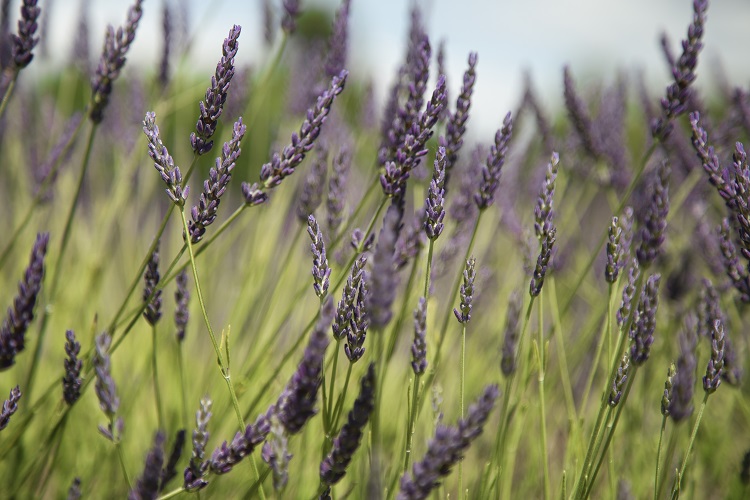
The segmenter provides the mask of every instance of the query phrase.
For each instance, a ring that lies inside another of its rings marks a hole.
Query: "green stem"
[[[329,426],[326,430],[331,436],[334,430],[331,426],[333,422],[332,418],[335,383],[337,372],[338,359],[340,352],[340,347],[341,339],[336,339],[336,347],[333,353],[333,363],[329,386],[328,402],[327,403],[326,415],[328,419]]]
[[[424,289],[423,297],[425,298],[425,301],[427,301],[429,297],[429,288],[431,271],[433,254],[434,244],[434,240],[431,239],[429,242],[427,259]]]
[[[57,260],[48,293],[48,305],[43,314],[32,362],[24,385],[29,398],[33,389],[33,382],[40,363],[44,339],[55,302],[57,289],[65,255],[70,238],[73,223],[89,163],[95,135],[98,128],[96,124],[92,124],[87,142],[75,193],[67,216],[60,245],[57,256]]]
[[[543,470],[544,492],[544,498],[549,500],[551,491],[547,453],[548,453],[547,446],[546,419],[544,386],[545,372],[545,350],[543,320],[543,302],[540,290],[538,306],[537,308],[538,314],[539,344],[539,369],[538,382],[540,398],[540,417],[542,449]]]
[[[459,395],[460,407],[460,414],[462,420],[465,414],[464,401],[465,403],[465,364],[466,342],[466,323],[462,322],[460,357],[460,391]],[[459,469],[458,473],[459,477],[459,498],[463,498],[463,458],[459,462]]]
[[[15,86],[18,76],[18,71],[14,69],[8,69],[4,72],[6,77],[8,71],[13,71],[13,74],[11,78],[4,94],[0,103],[0,118],[2,117],[6,109],[11,96]]]
[[[694,425],[689,443],[682,465],[675,482],[675,486],[672,492],[672,500],[678,499],[680,495],[682,484],[692,448],[694,444],[698,429],[700,425],[707,403],[710,393],[706,391]]]
[[[579,418],[583,419],[584,414],[588,405],[589,398],[594,379],[597,373],[605,341],[608,345],[608,361],[606,366],[612,365],[611,340],[611,312],[613,304],[614,290],[613,284],[609,284],[609,295],[608,302],[607,317],[603,326],[603,331],[601,332],[594,359],[590,365],[591,367],[585,388],[584,393],[579,411]]]
[[[417,413],[417,403],[419,399],[419,385],[421,374],[415,374],[412,394],[411,406],[409,409],[409,417],[407,429],[405,453],[403,470],[405,475],[408,470],[410,460],[413,436]]]
[[[113,417],[110,424],[110,428],[112,429],[113,437],[115,437],[115,446],[123,475],[125,478],[128,485],[128,489],[132,492],[133,487],[131,479],[127,471],[125,464],[124,456],[119,436],[114,436],[116,426],[114,417]]]
[[[152,354],[152,368],[154,391],[158,422],[158,430],[166,431],[161,395],[159,387],[159,381],[157,363],[157,337],[155,325],[152,325],[152,339],[153,343]]]
[[[667,415],[663,415],[659,438],[657,449],[656,464],[655,478],[654,485],[654,500],[658,500],[658,490],[660,470],[660,460],[663,438],[667,420]]]
[[[331,427],[332,430],[336,431],[339,429],[338,425],[340,417],[342,413],[343,406],[348,390],[348,388],[354,363],[350,362],[348,366],[347,373],[343,389],[341,393],[337,399],[337,403],[334,409],[333,414],[333,423]]]
[[[184,359],[183,346],[182,342],[179,342],[177,351],[178,357],[178,365],[181,391],[182,411],[182,416],[183,428],[190,428],[190,423],[188,415],[185,377],[184,370]]]

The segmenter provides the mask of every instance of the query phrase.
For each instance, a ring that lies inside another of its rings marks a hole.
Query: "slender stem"
[[[118,456],[122,472],[125,478],[128,485],[129,490],[133,489],[132,481],[126,469],[123,451],[119,437],[115,437],[115,446]],[[113,418],[110,425],[113,433],[114,434],[116,426],[114,418]]]
[[[177,347],[179,376],[180,381],[182,408],[182,424],[184,428],[189,428],[190,422],[189,422],[187,406],[186,386],[184,370],[184,362],[183,343],[179,342]]]
[[[588,405],[589,398],[594,379],[598,370],[604,344],[607,343],[608,347],[608,363],[604,366],[611,366],[612,362],[611,343],[611,315],[613,303],[614,291],[613,293],[614,286],[610,283],[609,290],[607,317],[603,325],[603,329],[600,334],[599,340],[593,362],[589,364],[591,365],[590,371],[585,388],[584,393],[579,411],[579,418],[582,419]]]
[[[663,438],[667,420],[667,415],[663,415],[659,438],[657,449],[656,463],[656,467],[654,485],[654,500],[658,500],[658,490],[660,470],[660,460]]]
[[[460,391],[459,395],[460,407],[460,415],[463,420],[465,413],[464,403],[465,401],[465,364],[466,342],[466,323],[462,322],[460,357]],[[463,458],[459,462],[459,498],[463,498]]]
[[[670,434],[669,442],[668,442],[666,455],[665,455],[662,469],[667,471],[673,462],[675,452],[677,443],[677,433],[673,431]],[[665,483],[663,476],[657,486],[657,498],[662,498],[662,493]]]
[[[432,263],[434,244],[434,240],[430,239],[428,249],[424,289],[423,298],[424,296],[426,302],[429,297],[429,288]]]
[[[2,117],[5,111],[13,91],[18,77],[18,71],[14,69],[8,69],[6,71],[6,75],[8,71],[13,71],[13,74],[11,78],[4,94],[0,103],[0,118]]]
[[[694,444],[698,429],[700,425],[707,403],[708,398],[710,394],[709,392],[705,392],[703,400],[697,416],[695,424],[694,424],[689,443],[680,471],[676,479],[675,485],[672,492],[672,500],[679,498],[681,491],[682,484],[692,448]]]
[[[343,389],[341,393],[337,399],[337,403],[333,413],[333,423],[331,428],[335,431],[339,430],[338,429],[338,425],[344,403],[348,389],[349,384],[354,363],[350,362],[348,366],[347,373]]]
[[[65,255],[70,238],[73,223],[89,163],[95,135],[98,128],[96,124],[92,124],[89,134],[75,193],[67,216],[59,249],[56,263],[48,293],[48,306],[45,310],[41,322],[37,341],[32,362],[25,382],[25,386],[29,398],[33,389],[33,382],[41,360],[42,349],[51,311],[54,307],[55,299]]]
[[[159,387],[159,381],[157,365],[157,337],[156,326],[152,324],[152,339],[153,343],[152,354],[152,370],[154,390],[155,399],[158,421],[158,430],[166,431],[161,395]]]
[[[334,429],[329,426],[334,422],[332,418],[335,382],[337,371],[338,360],[340,352],[340,339],[337,339],[336,344],[336,348],[333,353],[333,364],[329,386],[328,402],[326,414],[328,418],[329,428],[325,430],[332,435]]]
[[[549,499],[551,490],[547,454],[548,454],[547,445],[545,398],[544,388],[545,370],[545,350],[543,320],[543,308],[542,291],[540,291],[537,309],[538,313],[539,345],[539,369],[538,382],[540,398],[540,415],[541,437],[543,468],[544,494],[544,499]]]
[[[419,399],[419,385],[421,374],[415,374],[412,392],[411,406],[409,409],[408,424],[407,429],[405,453],[403,470],[405,474],[409,467],[414,430],[417,414],[417,403]]]

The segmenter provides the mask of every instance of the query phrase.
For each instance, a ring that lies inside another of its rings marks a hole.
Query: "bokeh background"
[[[435,46],[444,38],[450,88],[458,90],[469,51],[479,53],[478,80],[475,90],[475,110],[469,124],[469,134],[486,136],[498,128],[505,113],[520,100],[525,72],[530,73],[544,105],[558,110],[562,103],[562,65],[569,64],[578,82],[613,80],[619,70],[642,71],[649,88],[659,92],[670,80],[660,47],[660,35],[665,32],[675,53],[693,14],[690,0],[522,0],[498,1],[482,0],[430,0],[420,2],[427,30]],[[264,45],[264,1],[268,1],[278,21],[281,9],[281,0],[170,0],[176,37],[198,35],[190,46],[190,69],[210,73],[216,64],[218,49],[232,22],[243,26],[237,64],[260,66],[269,52]],[[349,66],[353,79],[374,80],[376,94],[381,103],[404,53],[411,2],[403,0],[352,0],[350,27],[351,42]],[[750,28],[750,0],[723,0],[711,2],[706,29],[704,58],[699,69],[698,87],[715,90],[723,79],[744,87],[750,80]],[[91,61],[99,57],[105,24],[121,25],[130,0],[43,0],[43,16],[51,16],[45,57],[34,63],[22,78],[63,67],[73,55],[82,12],[87,12]],[[146,0],[141,27],[125,71],[158,66],[163,38],[161,26],[163,0]],[[301,0],[303,12],[314,10],[331,17],[340,2],[333,0]],[[19,10],[13,6],[12,16]]]

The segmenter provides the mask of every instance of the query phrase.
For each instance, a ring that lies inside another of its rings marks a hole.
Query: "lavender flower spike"
[[[299,17],[300,4],[300,0],[283,0],[283,4],[284,12],[281,24],[284,31],[290,35],[296,31],[296,18]]]
[[[41,287],[44,275],[44,263],[49,237],[49,233],[42,233],[37,235],[23,280],[19,282],[18,293],[14,299],[12,306],[8,308],[7,315],[0,327],[0,371],[7,369],[15,363],[15,356],[25,348],[25,334],[34,316],[34,309]]]
[[[339,8],[336,13],[330,38],[328,52],[325,64],[326,74],[330,77],[336,76],[346,67],[346,63],[348,46],[348,31],[349,13],[351,0],[343,0]]]
[[[143,299],[145,303],[145,308],[142,314],[151,326],[155,325],[161,317],[161,290],[156,290],[160,280],[160,276],[158,268],[159,262],[159,247],[158,242],[148,262],[144,277],[145,285],[143,293]]]
[[[188,277],[187,272],[184,268],[176,277],[177,289],[175,292],[175,300],[176,304],[175,313],[175,324],[177,328],[177,332],[176,335],[178,342],[182,342],[184,339],[188,321],[189,319],[189,305],[190,293],[188,287]]]
[[[320,465],[320,471],[321,485],[329,486],[335,484],[343,478],[354,453],[359,446],[364,428],[374,407],[376,378],[375,373],[375,366],[372,362],[368,368],[367,372],[360,382],[360,392],[339,434],[334,441],[332,450]]]
[[[697,364],[695,352],[698,339],[696,331],[696,322],[694,316],[687,316],[685,323],[685,327],[679,336],[680,352],[676,365],[676,371],[672,379],[672,393],[669,401],[668,414],[676,424],[693,414],[693,407],[692,400],[694,392],[696,368]]]
[[[64,361],[65,374],[62,380],[63,388],[63,396],[65,401],[68,405],[72,405],[79,399],[82,382],[81,373],[83,366],[82,360],[78,357],[81,348],[80,343],[76,341],[75,335],[72,330],[67,330],[65,349],[67,357]]]
[[[472,302],[474,293],[475,267],[476,259],[472,257],[466,261],[465,269],[463,275],[463,283],[460,290],[460,294],[461,300],[460,305],[460,309],[454,309],[454,314],[459,322],[465,324],[469,322],[471,317]]]
[[[212,137],[215,131],[217,122],[222,113],[231,81],[235,73],[234,58],[238,50],[238,40],[242,27],[234,24],[222,46],[222,56],[217,64],[215,73],[211,80],[211,85],[207,88],[204,101],[199,102],[200,117],[196,125],[196,132],[191,133],[190,140],[193,151],[199,156],[210,151],[213,146]]]
[[[551,257],[553,248],[556,241],[556,228],[552,227],[545,234],[540,246],[540,251],[530,284],[529,292],[531,297],[536,297],[541,293]]]
[[[33,58],[33,50],[39,41],[39,37],[35,37],[38,27],[37,21],[42,10],[38,6],[38,0],[23,0],[21,8],[21,15],[18,24],[18,35],[12,35],[13,44],[12,53],[15,66],[17,71],[29,65]]]
[[[331,270],[328,264],[325,245],[322,233],[315,217],[312,214],[308,216],[308,233],[312,241],[311,246],[311,250],[313,254],[313,262],[312,273],[314,280],[313,286],[316,294],[321,300],[326,296],[329,285],[329,278]]]
[[[548,165],[544,183],[541,191],[539,195],[534,209],[535,219],[534,228],[537,239],[541,242],[552,226],[553,213],[553,206],[556,178],[557,178],[559,162],[559,154],[553,151]]]
[[[0,431],[7,427],[11,416],[18,410],[18,402],[22,395],[22,393],[19,386],[17,386],[11,390],[8,399],[2,404],[2,411],[0,411]]]
[[[91,81],[92,93],[89,116],[93,123],[100,123],[103,118],[103,113],[108,103],[114,81],[118,76],[126,61],[126,55],[135,37],[135,33],[142,15],[142,6],[143,0],[136,0],[134,4],[129,8],[126,24],[115,31],[111,24],[107,28],[102,54],[95,75]]]
[[[652,136],[656,139],[662,141],[669,135],[673,127],[672,120],[686,111],[688,101],[691,94],[690,86],[696,77],[695,72],[698,55],[703,46],[702,39],[708,4],[708,0],[693,0],[693,23],[688,27],[687,39],[682,42],[683,52],[672,68],[674,80],[667,88],[666,97],[661,100],[663,112],[661,117],[653,121],[651,128]]]
[[[443,220],[445,216],[444,200],[445,190],[446,160],[446,153],[445,148],[441,146],[438,149],[435,159],[433,176],[429,187],[428,194],[425,203],[425,218],[424,226],[427,237],[433,241],[439,237],[443,230]]]
[[[398,279],[395,267],[395,252],[396,244],[401,227],[402,215],[402,209],[396,204],[391,204],[386,212],[373,256],[371,287],[367,308],[372,320],[372,325],[376,328],[383,328],[389,323],[392,317],[391,307],[395,297]]]
[[[428,497],[432,489],[440,485],[441,479],[449,474],[452,466],[460,460],[472,441],[482,433],[483,427],[500,392],[495,384],[486,388],[476,403],[469,407],[467,417],[459,421],[457,427],[450,427],[438,425],[435,436],[430,442],[425,456],[422,461],[414,464],[411,475],[405,474],[401,479],[400,485],[401,489],[397,497],[398,500],[420,500]]]
[[[223,474],[227,473],[245,457],[251,454],[259,444],[263,442],[270,431],[270,420],[272,409],[265,414],[261,414],[254,423],[247,426],[244,432],[237,432],[230,445],[225,441],[214,451],[207,465],[214,474]]]
[[[644,289],[641,294],[633,322],[630,329],[631,346],[630,353],[631,362],[636,366],[640,366],[648,359],[650,352],[650,348],[654,340],[654,334],[656,323],[656,314],[658,306],[658,293],[661,277],[659,273],[649,276]]]
[[[496,132],[494,145],[491,148],[485,164],[482,169],[482,181],[478,193],[473,196],[479,210],[483,210],[493,204],[494,196],[498,186],[502,168],[504,164],[509,142],[512,135],[512,128],[513,124],[510,111],[505,117],[503,122],[503,126]]]
[[[154,443],[146,458],[143,474],[137,481],[134,489],[129,492],[128,500],[154,500],[158,497],[161,474],[164,461],[164,448],[165,436],[163,432],[159,430],[154,437]]]
[[[674,363],[671,363],[667,373],[667,377],[665,381],[665,387],[663,393],[661,404],[661,412],[664,417],[669,416],[670,413],[669,410],[673,396],[674,384],[674,380],[676,373],[676,367]]]
[[[254,205],[264,203],[267,198],[265,190],[273,188],[279,185],[285,177],[291,175],[314,145],[333,103],[336,96],[341,93],[344,88],[348,72],[344,70],[337,76],[332,78],[329,88],[318,97],[315,106],[307,111],[307,118],[302,124],[298,133],[292,134],[291,144],[287,145],[281,153],[274,153],[271,162],[265,164],[261,167],[260,178],[261,184],[254,184],[242,183],[242,190],[247,204]]]
[[[414,373],[418,376],[423,374],[427,368],[426,333],[427,307],[427,303],[425,297],[420,297],[417,307],[414,312],[414,330],[415,328],[414,340],[411,348],[412,356],[412,366]]]
[[[301,362],[279,399],[276,406],[279,419],[289,434],[295,434],[300,431],[308,420],[317,413],[315,406],[318,391],[322,378],[323,361],[329,341],[327,331],[331,324],[334,312],[332,299],[328,298],[322,306],[319,320],[313,331]]]
[[[193,447],[192,454],[188,467],[184,470],[184,488],[188,491],[193,491],[201,489],[208,484],[203,478],[207,471],[208,463],[204,461],[205,455],[205,449],[209,438],[208,423],[212,415],[211,411],[212,403],[211,398],[205,397],[200,401],[200,407],[196,414],[196,427],[193,431],[192,438],[192,443]]]
[[[618,217],[614,216],[608,230],[608,239],[606,248],[607,262],[605,268],[605,280],[611,284],[616,282],[623,264],[624,254],[620,239],[623,231],[619,223]]]
[[[357,362],[364,354],[365,348],[363,347],[370,321],[368,312],[365,306],[369,293],[364,274],[359,284],[356,304],[351,311],[351,317],[349,321],[349,327],[347,330],[347,341],[344,347],[345,354],[351,363]]]
[[[609,406],[614,408],[618,405],[621,398],[623,389],[628,378],[628,373],[630,365],[629,359],[627,354],[625,354],[621,361],[612,384],[612,388],[609,397]]]
[[[333,321],[332,330],[334,339],[339,340],[345,338],[350,327],[349,324],[352,317],[358,290],[364,274],[364,267],[367,261],[366,255],[360,255],[353,264],[349,275],[342,291],[342,297],[337,306],[336,314]]]
[[[439,145],[444,147],[446,151],[446,176],[445,183],[448,184],[451,170],[455,165],[458,158],[458,154],[463,144],[463,136],[466,130],[466,123],[469,117],[469,112],[474,85],[476,81],[476,73],[475,69],[477,62],[477,53],[473,52],[468,55],[468,67],[463,76],[463,85],[460,93],[456,100],[456,111],[449,116],[446,126],[445,137],[440,137],[439,141]]]
[[[705,376],[703,378],[703,386],[705,391],[709,394],[714,393],[721,383],[721,378],[724,368],[725,342],[724,327],[721,321],[717,319],[714,324],[712,331],[711,346],[711,358],[708,363]]]
[[[506,325],[502,349],[501,366],[502,373],[507,377],[514,373],[517,367],[516,356],[517,345],[520,334],[519,323],[522,305],[521,294],[514,291],[511,297],[508,304]]]
[[[331,237],[335,237],[344,218],[346,186],[348,175],[351,169],[352,155],[349,147],[342,147],[337,155],[333,157],[332,168],[332,172],[328,182],[328,195],[326,200],[327,216],[327,228]]]
[[[270,430],[267,439],[262,448],[261,456],[264,462],[268,464],[273,473],[273,486],[275,491],[279,492],[284,489],[288,481],[288,465],[293,455],[288,450],[288,437],[283,427],[274,414],[271,418]]]
[[[163,144],[160,137],[159,129],[155,122],[156,117],[154,112],[147,112],[143,122],[143,130],[147,137],[149,155],[154,162],[154,166],[159,173],[163,181],[167,187],[166,192],[171,201],[181,207],[183,207],[189,191],[189,187],[181,188],[182,178],[179,167],[175,166],[173,159],[166,148]]]
[[[219,205],[221,201],[221,197],[225,192],[230,181],[237,160],[241,153],[240,143],[247,129],[240,118],[234,123],[232,139],[224,144],[222,150],[221,157],[216,159],[215,166],[209,170],[209,178],[204,181],[204,189],[200,196],[199,204],[191,209],[192,220],[189,224],[189,231],[192,243],[195,244],[202,240],[206,227],[213,223],[216,218]]]
[[[96,379],[95,390],[99,401],[100,407],[107,417],[112,421],[119,407],[119,398],[117,395],[115,383],[111,375],[110,357],[108,352],[112,339],[110,335],[105,331],[95,338],[95,350],[92,363],[94,367]]]
[[[641,243],[636,252],[639,265],[644,268],[650,265],[663,251],[663,246],[666,236],[667,217],[669,209],[669,176],[670,170],[667,162],[662,162],[652,187],[652,194],[645,221],[640,233]]]

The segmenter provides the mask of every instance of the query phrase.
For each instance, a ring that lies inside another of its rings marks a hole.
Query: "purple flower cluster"
[[[358,295],[362,295],[362,290],[361,285],[364,278],[364,267],[368,258],[364,255],[360,255],[354,262],[342,292],[342,297],[338,303],[335,316],[332,325],[333,339],[340,340],[346,337],[350,328],[350,323],[353,317]]]
[[[456,109],[454,113],[450,113],[446,126],[445,132],[445,136],[439,138],[439,142],[440,146],[444,147],[446,152],[445,183],[448,184],[451,171],[457,161],[459,152],[463,144],[463,139],[466,129],[466,123],[469,117],[469,113],[474,85],[476,81],[476,73],[475,69],[477,62],[477,53],[473,52],[468,55],[468,67],[463,76],[463,84],[461,91],[456,100]]]
[[[367,305],[373,327],[381,329],[389,323],[392,317],[391,305],[395,299],[398,277],[395,268],[395,256],[396,244],[402,225],[402,209],[395,203],[389,206],[385,215],[383,225],[380,231],[373,256],[372,270]]]
[[[198,205],[192,207],[191,212],[192,220],[189,224],[189,231],[192,243],[195,244],[202,240],[206,227],[213,223],[216,218],[221,197],[225,192],[232,177],[232,172],[241,153],[240,143],[247,129],[240,117],[234,125],[232,139],[223,145],[221,157],[216,159],[215,166],[209,170],[209,178],[204,181],[204,189],[200,196]]]
[[[311,245],[311,249],[313,256],[313,262],[312,273],[314,280],[313,286],[317,296],[322,300],[327,293],[329,285],[329,279],[331,271],[328,263],[323,235],[315,218],[312,214],[308,216],[308,233],[312,241]]]
[[[663,161],[658,170],[651,188],[651,198],[648,206],[644,224],[640,232],[641,243],[636,251],[636,255],[640,266],[645,268],[652,264],[664,251],[663,247],[666,236],[667,217],[669,210],[669,179],[670,169],[667,163]]]
[[[35,37],[38,27],[37,21],[42,10],[38,6],[38,0],[23,0],[21,7],[21,14],[18,23],[18,35],[12,35],[13,44],[12,53],[14,63],[17,70],[24,68],[29,65],[33,58],[33,50],[39,41],[39,37]]]
[[[316,157],[304,181],[303,185],[299,191],[296,207],[296,214],[301,223],[307,223],[309,214],[314,214],[315,210],[322,204],[324,184],[325,186],[328,164],[328,150],[320,141],[316,148]]]
[[[501,173],[507,153],[509,144],[512,134],[513,123],[510,112],[504,117],[503,126],[496,132],[494,145],[490,149],[486,162],[482,169],[482,180],[477,194],[475,194],[474,199],[479,210],[483,210],[492,205],[495,193],[498,187]]]
[[[159,261],[159,247],[158,242],[147,264],[144,276],[145,284],[143,294],[143,300],[145,304],[145,308],[143,312],[143,316],[152,326],[156,324],[161,317],[161,297],[162,291],[157,289],[160,279],[160,274],[158,269]]]
[[[724,327],[721,321],[717,319],[713,326],[711,334],[711,357],[707,365],[706,374],[703,378],[703,389],[709,394],[714,393],[721,383],[721,377],[725,367],[724,363],[725,349],[725,340]]]
[[[414,340],[411,348],[412,356],[412,366],[414,373],[418,376],[423,374],[427,367],[426,323],[427,319],[427,302],[425,297],[420,297],[417,307],[414,312]]]
[[[185,334],[189,318],[189,305],[190,293],[188,287],[188,276],[186,270],[183,269],[176,277],[177,288],[175,292],[175,300],[176,304],[175,313],[176,337],[179,343],[185,339]]]
[[[433,175],[425,202],[425,217],[424,228],[428,238],[433,241],[439,237],[443,230],[443,220],[445,216],[444,202],[447,158],[445,148],[440,145],[435,158]]]
[[[476,275],[475,268],[476,261],[474,257],[470,257],[466,262],[463,274],[463,282],[460,291],[460,308],[453,311],[459,323],[465,324],[469,322],[471,318],[471,312],[474,293],[474,283]]]
[[[629,335],[631,340],[630,358],[633,365],[638,366],[642,365],[648,359],[650,352],[650,348],[654,340],[654,333],[656,325],[656,314],[658,306],[658,294],[661,277],[659,273],[649,276],[639,300]]]
[[[41,287],[44,275],[44,264],[49,238],[49,233],[42,233],[37,235],[35,242],[32,249],[29,264],[26,269],[23,280],[19,282],[18,292],[13,301],[12,306],[8,308],[6,316],[0,328],[0,371],[7,369],[15,363],[15,356],[25,349],[25,334],[34,316],[34,310]]]
[[[154,166],[159,173],[163,181],[167,185],[166,192],[171,201],[178,206],[182,207],[187,199],[189,187],[182,188],[182,176],[179,167],[174,165],[174,161],[160,137],[159,127],[155,123],[156,118],[154,112],[147,112],[143,122],[143,129],[148,141],[148,149],[149,155],[154,162]]]
[[[18,402],[22,395],[19,385],[10,390],[9,398],[5,400],[2,406],[2,410],[0,412],[0,431],[6,428],[9,423],[11,417],[18,409]]]
[[[332,166],[332,172],[328,182],[328,193],[326,201],[328,230],[331,237],[335,237],[344,218],[345,196],[345,189],[349,172],[351,168],[352,155],[349,147],[342,147],[333,159]]]
[[[164,432],[160,431],[155,434],[153,445],[146,457],[143,473],[136,483],[134,489],[129,492],[128,500],[154,500],[158,497],[162,468],[164,464],[164,449],[165,437]]]
[[[335,484],[342,479],[351,460],[360,443],[364,429],[375,406],[375,392],[376,386],[375,365],[371,362],[366,373],[360,381],[360,392],[347,418],[347,422],[343,426],[334,441],[332,450],[320,464],[320,473],[321,485],[329,486]]]
[[[692,399],[694,392],[696,368],[697,364],[695,351],[698,339],[695,329],[695,319],[692,315],[687,317],[685,323],[685,327],[679,336],[680,352],[676,365],[676,370],[672,379],[672,389],[668,404],[668,414],[676,423],[682,421],[693,413]]]
[[[89,116],[93,123],[100,123],[103,118],[103,113],[109,101],[113,82],[118,76],[126,61],[126,55],[135,37],[136,30],[142,15],[142,6],[143,0],[136,0],[134,4],[130,7],[124,27],[120,27],[115,31],[111,25],[107,26],[103,50],[95,75],[91,81],[92,93]]]
[[[203,478],[208,468],[208,462],[204,461],[206,448],[209,436],[208,423],[212,415],[211,411],[212,403],[211,399],[207,397],[200,400],[200,407],[196,414],[196,428],[193,430],[192,439],[193,450],[189,465],[184,472],[184,486],[187,491],[192,491],[200,489],[204,487],[208,484]]]
[[[256,184],[242,183],[242,190],[247,204],[252,205],[262,204],[268,199],[265,190],[274,188],[280,184],[284,178],[292,174],[305,157],[306,153],[312,149],[335,99],[343,90],[348,74],[347,70],[342,70],[340,74],[332,78],[330,85],[317,99],[316,105],[307,111],[307,116],[300,128],[299,133],[292,134],[291,143],[284,148],[281,153],[274,153],[271,162],[264,164],[261,168],[260,176],[261,184]]]
[[[628,356],[626,353],[622,359],[613,380],[608,402],[610,407],[614,407],[618,405],[622,396],[623,390],[628,379],[628,374],[630,366],[630,361]]]
[[[462,458],[465,451],[474,439],[479,436],[499,394],[496,384],[487,387],[474,405],[470,405],[466,418],[458,421],[457,427],[438,425],[434,437],[430,442],[425,456],[423,460],[414,464],[411,475],[407,473],[401,479],[398,500],[415,500],[427,498],[432,490],[440,485],[441,479],[449,474],[452,467]]]
[[[556,238],[556,228],[553,221],[554,212],[553,205],[555,186],[559,162],[559,153],[553,152],[548,165],[544,183],[537,200],[534,211],[535,217],[534,229],[540,244],[540,250],[530,283],[529,292],[532,298],[540,294],[548,268]]]
[[[500,364],[502,373],[507,377],[516,371],[516,352],[520,331],[519,324],[522,305],[522,297],[520,293],[514,292],[511,296],[509,300],[506,317],[506,323]]]
[[[75,335],[72,330],[66,330],[66,338],[65,351],[67,355],[66,359],[64,360],[65,374],[62,380],[63,388],[63,396],[65,401],[68,405],[72,405],[79,399],[80,395],[82,382],[81,373],[83,366],[83,361],[78,357],[81,348],[80,343],[76,341]]]
[[[200,101],[199,106],[200,115],[196,127],[196,132],[191,133],[190,140],[193,151],[199,156],[210,151],[213,145],[211,138],[215,131],[217,122],[222,113],[231,81],[235,73],[234,59],[238,50],[238,41],[241,31],[241,26],[235,24],[230,30],[228,36],[224,41],[222,47],[222,56],[216,66],[215,74],[211,80],[211,85],[207,88],[204,101]]]
[[[708,0],[693,0],[693,23],[688,27],[687,39],[682,42],[683,52],[672,68],[674,82],[667,87],[666,97],[661,100],[661,104],[663,112],[661,117],[653,121],[651,131],[654,138],[661,141],[665,140],[673,128],[672,120],[685,112],[691,93],[690,86],[696,77],[695,72],[698,55],[703,46],[702,39],[708,4]]]

